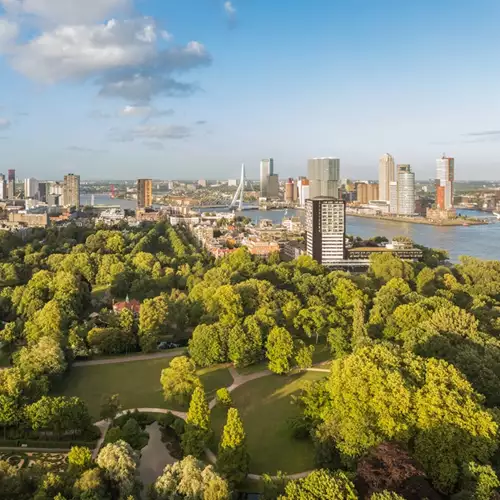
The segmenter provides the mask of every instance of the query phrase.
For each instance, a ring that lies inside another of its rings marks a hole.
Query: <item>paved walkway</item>
[[[229,371],[233,379],[233,383],[228,387],[228,391],[230,392],[250,381],[272,375],[273,373],[268,370],[264,370],[246,375],[239,374],[234,367],[229,367]],[[142,413],[158,413],[165,414],[170,413],[186,421],[187,413],[173,410],[157,408],[138,408],[121,411],[117,417],[136,410]],[[93,452],[94,459],[96,458],[104,439],[109,426],[108,421],[100,421],[95,423],[101,430],[101,437],[97,443],[96,447]],[[288,475],[285,477],[291,480],[305,477],[314,471],[306,471],[304,472]],[[216,456],[210,449],[206,448],[205,453],[209,462],[216,464],[217,460]],[[330,373],[330,369],[313,367],[305,370],[307,371]],[[248,474],[248,478],[255,480],[260,480],[263,476],[256,474]],[[216,397],[209,402],[209,408],[213,409],[217,402]],[[163,469],[159,472],[157,477],[162,474]],[[93,362],[85,362],[82,364],[88,364]],[[165,447],[163,442],[161,446]],[[276,479],[276,476],[270,476]],[[135,357],[132,361],[139,357]],[[321,366],[320,364],[314,366]],[[147,359],[150,359],[150,355]]]
[[[71,367],[102,365],[124,363],[138,361],[157,359],[174,357],[182,355],[186,352],[184,348],[182,348],[156,353],[139,355],[127,356],[120,356],[107,359],[103,359],[84,361],[78,361],[73,363]]]

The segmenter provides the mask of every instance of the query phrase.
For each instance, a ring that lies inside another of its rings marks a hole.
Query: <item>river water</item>
[[[443,249],[449,252],[451,260],[456,262],[461,255],[469,255],[485,259],[500,260],[500,223],[496,222],[491,224],[478,226],[455,226],[447,227],[397,222],[348,216],[347,221],[347,234],[367,238],[378,236],[384,236],[390,239],[395,236],[407,236],[417,243],[427,247]],[[269,219],[278,224],[285,216],[303,215],[304,211],[287,210],[271,210],[267,211],[249,210],[242,213],[257,222],[262,219]],[[136,203],[130,200],[113,199],[106,195],[95,195],[95,204],[108,205],[118,205],[124,208],[135,209]],[[488,215],[482,212],[471,211],[467,210],[461,213],[473,217],[484,217]],[[81,204],[90,204],[90,195],[82,195]]]

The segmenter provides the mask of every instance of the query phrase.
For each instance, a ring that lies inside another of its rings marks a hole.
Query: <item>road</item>
[[[131,362],[138,361],[157,359],[174,357],[182,355],[187,351],[183,348],[180,348],[156,353],[146,354],[127,356],[118,356],[113,358],[105,359],[101,359],[85,361],[78,361],[73,363],[72,367],[88,366],[112,364]]]

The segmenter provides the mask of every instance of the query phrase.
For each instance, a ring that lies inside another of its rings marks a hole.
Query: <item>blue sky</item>
[[[0,172],[16,167],[18,177],[57,178],[72,170],[86,179],[133,178],[146,175],[156,178],[236,178],[242,161],[246,163],[249,176],[257,178],[259,158],[272,156],[281,176],[305,175],[308,156],[339,156],[342,178],[376,178],[378,159],[385,152],[393,153],[398,163],[411,163],[419,180],[435,176],[435,159],[444,152],[456,158],[457,179],[500,179],[500,29],[500,1],[494,0],[221,0],[0,0]]]

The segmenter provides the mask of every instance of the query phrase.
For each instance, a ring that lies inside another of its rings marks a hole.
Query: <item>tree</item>
[[[258,361],[262,354],[262,334],[260,328],[258,328],[258,334],[245,322],[245,326],[236,325],[229,330],[228,351],[228,357],[233,362],[236,367],[243,367],[248,366]]]
[[[168,333],[169,309],[168,304],[168,300],[161,295],[152,299],[146,299],[141,306],[139,321],[139,333],[141,345],[155,346],[159,336]],[[147,352],[149,349],[142,349]]]
[[[226,421],[219,446],[219,451],[217,463],[218,471],[232,483],[237,484],[243,481],[247,477],[249,466],[249,456],[246,447],[246,437],[242,422],[240,418],[237,408],[229,408]]]
[[[25,347],[20,350],[15,360],[15,364],[20,368],[21,372],[25,373],[34,378],[43,375],[56,375],[60,374],[66,370],[67,364],[65,360],[64,354],[59,344],[56,339],[49,337],[42,337],[37,343],[30,347]]]
[[[135,329],[135,317],[133,312],[126,308],[121,311],[119,321],[120,327],[125,333],[133,334]],[[142,305],[141,308],[142,311]]]
[[[320,334],[321,336],[326,335],[331,325],[329,316],[332,311],[330,307],[323,305],[321,306],[316,306],[307,308],[301,310],[294,320],[294,326],[297,328],[302,328],[309,338],[310,337],[315,336],[316,340],[316,344],[318,344]]]
[[[192,358],[198,366],[205,367],[224,362],[227,360],[227,328],[219,323],[209,325],[201,324],[196,327],[189,342],[189,352]]]
[[[355,299],[353,306],[353,313],[352,336],[351,342],[353,349],[367,344],[370,342],[365,323],[366,309],[365,305],[361,299]]]
[[[133,352],[137,349],[137,339],[133,333],[121,330],[117,328],[94,328],[89,331],[87,338],[88,343],[91,348],[101,354],[117,354]]]
[[[170,500],[174,498],[184,498],[194,500],[230,500],[230,492],[228,483],[214,471],[213,466],[206,466],[195,458],[191,456],[187,456],[182,460],[173,464],[166,466],[161,476],[157,478],[156,482],[152,485],[149,496],[150,500]]]
[[[92,468],[94,469],[85,470],[79,478],[75,481],[73,489],[75,498],[80,498],[83,500],[98,500],[107,498],[105,484],[102,475],[101,469],[97,468]]]
[[[414,270],[411,264],[395,256],[391,253],[381,252],[383,253],[376,253],[370,256],[370,269],[374,276],[384,282],[387,282],[394,278],[400,278],[408,282],[413,280],[414,276]]]
[[[122,406],[120,402],[118,393],[113,395],[108,395],[104,396],[101,402],[100,417],[104,420],[110,420],[112,423],[113,421],[121,410]]]
[[[108,444],[100,451],[96,461],[99,467],[103,470],[106,477],[112,484],[119,494],[121,498],[125,498],[129,495],[133,494],[137,487],[137,456],[128,443],[121,441],[114,443]]]
[[[279,497],[279,500],[357,500],[358,498],[354,485],[343,472],[337,472],[333,473],[324,469],[320,469],[313,472],[303,479],[293,480],[286,485],[285,494]]]
[[[4,430],[4,439],[6,439],[6,431],[7,427],[15,425],[19,420],[21,416],[20,410],[15,399],[11,397],[6,395],[0,394],[0,424]]]
[[[275,373],[282,374],[290,371],[290,362],[293,356],[294,349],[292,336],[290,334],[285,328],[275,327],[270,332],[266,345],[266,352],[269,363],[269,369]]]
[[[304,370],[311,367],[313,359],[313,354],[315,349],[313,345],[307,346],[303,345],[296,351],[295,358],[296,364],[299,369]]]
[[[460,500],[474,499],[475,500],[490,500],[493,496],[495,490],[500,486],[500,482],[493,468],[489,465],[480,465],[472,462],[465,465],[464,487],[460,493],[456,497]]]
[[[15,343],[19,336],[19,330],[16,322],[10,322],[4,325],[4,329],[0,331],[0,342],[4,343],[12,347],[14,343]]]
[[[163,369],[161,375],[161,383],[163,388],[164,396],[167,401],[172,400],[182,403],[186,403],[189,399],[196,388],[202,386],[200,379],[196,374],[196,366],[194,361],[184,356],[180,356],[172,359],[168,368]]]
[[[69,467],[71,471],[81,473],[87,470],[91,467],[93,462],[92,453],[90,449],[86,447],[73,446],[68,454],[68,461]]]
[[[187,424],[186,429],[182,437],[182,447],[185,455],[192,455],[198,457],[202,455],[207,444],[211,437],[212,433],[210,426],[210,411],[203,387],[196,387],[192,395],[186,421]]]

